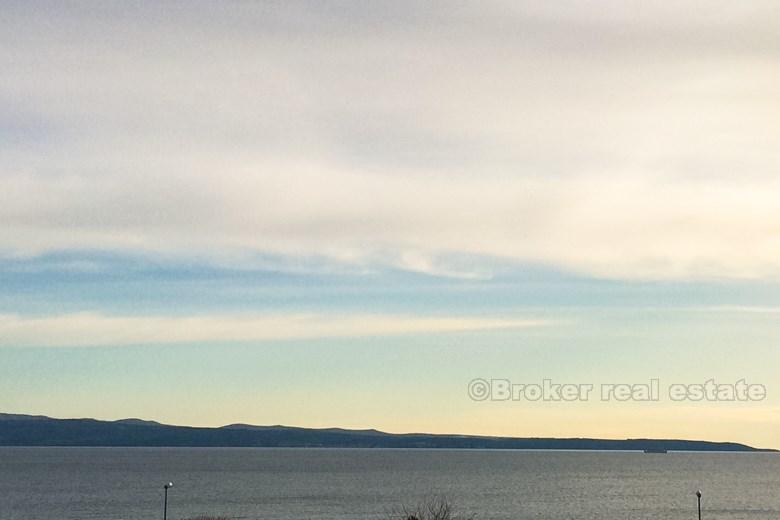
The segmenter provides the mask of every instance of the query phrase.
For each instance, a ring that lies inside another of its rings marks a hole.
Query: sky
[[[0,411],[67,417],[142,418],[177,424],[218,426],[235,422],[519,436],[663,437],[737,441],[780,449],[780,203],[780,5],[773,1],[459,1],[71,2],[11,2],[0,13]],[[658,378],[662,396],[656,402],[480,400],[468,396],[473,379],[540,385],[545,378],[557,383],[641,385]],[[744,380],[767,389],[761,401],[669,400],[665,391],[671,384],[701,385],[711,379],[726,386]]]

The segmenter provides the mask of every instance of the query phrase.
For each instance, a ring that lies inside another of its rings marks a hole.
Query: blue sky
[[[780,405],[772,386],[778,364],[780,273],[777,86],[780,73],[775,2],[684,2],[651,6],[641,2],[495,2],[354,2],[74,4],[7,2],[0,25],[0,134],[0,406],[4,411],[107,418],[134,416],[184,424],[269,423],[515,435],[696,437],[778,446]],[[531,383],[547,378],[597,384],[658,378],[669,383],[748,380],[767,386],[768,398],[760,403],[476,403],[466,396],[468,381],[480,377]]]

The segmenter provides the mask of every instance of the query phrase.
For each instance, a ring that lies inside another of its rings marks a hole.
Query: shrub
[[[433,496],[424,500],[412,507],[405,506],[399,511],[392,514],[392,520],[474,520],[474,515],[462,515],[457,513],[446,498]]]

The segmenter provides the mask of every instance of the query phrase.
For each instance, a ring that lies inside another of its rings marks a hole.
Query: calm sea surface
[[[162,519],[162,484],[170,480],[176,484],[169,494],[169,519],[178,520],[204,514],[246,519],[384,519],[405,504],[412,504],[432,495],[445,496],[462,512],[476,514],[478,519],[696,519],[695,489],[703,489],[704,520],[727,519],[780,519],[780,455],[768,453],[745,454],[693,453],[648,454],[620,452],[542,452],[518,451],[281,449],[17,448],[0,448],[0,519],[6,520]]]

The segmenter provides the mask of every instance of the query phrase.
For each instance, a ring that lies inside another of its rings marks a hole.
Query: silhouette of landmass
[[[0,446],[88,446],[163,447],[295,447],[488,449],[583,450],[720,451],[743,452],[772,451],[732,442],[715,442],[692,440],[652,439],[532,438],[521,438],[444,434],[407,433],[403,434],[386,433],[376,430],[353,430],[337,428],[318,429],[282,426],[256,426],[244,424],[233,424],[217,428],[176,426],[137,419],[106,421],[91,419],[58,419],[40,416],[0,413]]]

